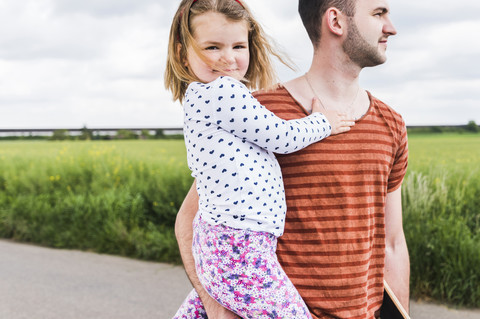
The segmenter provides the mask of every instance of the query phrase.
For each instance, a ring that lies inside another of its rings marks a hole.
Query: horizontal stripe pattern
[[[287,155],[277,155],[282,171],[287,203],[287,215],[284,235],[278,241],[277,255],[287,274],[297,288],[312,312],[313,318],[372,318],[382,302],[385,249],[385,218],[384,207],[387,194],[400,186],[406,171],[408,151],[405,125],[400,115],[369,94],[371,104],[367,113],[348,133],[332,136],[295,153]],[[258,93],[256,97],[259,102],[286,120],[304,117],[305,113],[284,88],[280,88],[275,91]]]

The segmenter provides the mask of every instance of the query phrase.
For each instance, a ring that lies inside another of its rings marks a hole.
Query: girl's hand
[[[331,135],[334,135],[346,132],[348,132],[355,123],[354,119],[348,118],[346,114],[335,110],[327,110],[321,106],[320,102],[317,98],[313,98],[312,107],[312,112],[319,112],[325,115],[329,122],[332,128]]]

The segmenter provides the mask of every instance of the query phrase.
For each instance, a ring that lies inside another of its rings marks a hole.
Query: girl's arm
[[[198,84],[199,88],[191,87],[186,97],[185,110],[187,118],[208,122],[213,124],[244,140],[254,143],[267,150],[278,153],[290,153],[301,149],[330,135],[331,127],[326,117],[318,112],[304,118],[287,121],[279,118],[259,103],[242,83],[228,77],[222,77],[208,84]]]

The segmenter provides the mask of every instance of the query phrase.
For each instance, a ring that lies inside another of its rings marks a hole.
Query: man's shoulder
[[[257,91],[252,94],[258,101],[261,104],[281,118],[289,120],[290,119],[299,118],[305,116],[302,111],[297,102],[286,89],[283,85],[280,84],[271,89]]]
[[[265,89],[256,91],[252,93],[254,97],[258,99],[258,100],[265,99],[279,98],[286,99],[290,98],[291,100],[291,97],[285,87],[280,84],[278,84],[273,87],[269,89]]]
[[[396,122],[400,123],[404,123],[403,119],[400,113],[398,112],[392,107],[388,105],[384,102],[374,96],[370,93],[369,93],[371,98],[372,104],[385,118],[387,120],[395,121]]]
[[[373,105],[376,110],[380,120],[388,126],[391,133],[398,143],[402,144],[406,141],[407,131],[405,122],[402,116],[396,111],[391,107],[382,101],[370,94],[371,100]]]

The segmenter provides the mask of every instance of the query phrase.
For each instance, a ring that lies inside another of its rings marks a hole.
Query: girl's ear
[[[325,18],[324,22],[326,22],[325,25],[328,29],[329,31],[338,36],[342,36],[345,32],[346,21],[345,20],[346,17],[341,11],[334,7],[328,8],[324,16]]]
[[[185,54],[182,54],[182,48],[183,48],[181,43],[178,43],[176,49],[177,56],[179,60],[183,63],[185,67],[188,67],[188,61],[186,56],[186,52]]]

